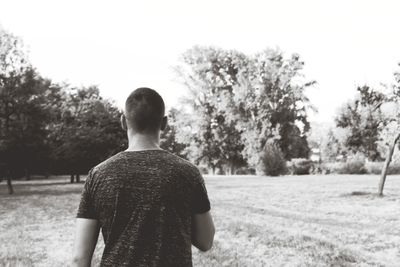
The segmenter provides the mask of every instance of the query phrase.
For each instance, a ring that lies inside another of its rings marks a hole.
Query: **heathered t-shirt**
[[[93,168],[90,172],[85,183],[77,215],[78,218],[86,218],[97,219],[100,224],[105,246],[100,266],[192,266],[191,241],[191,215],[210,211],[210,204],[203,179],[197,168],[189,162],[163,150],[147,150],[145,151],[127,151],[121,152]]]

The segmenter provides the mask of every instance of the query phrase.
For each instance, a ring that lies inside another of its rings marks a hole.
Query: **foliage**
[[[194,47],[183,55],[183,64],[177,67],[177,72],[183,83],[188,89],[189,95],[184,101],[186,107],[180,115],[183,119],[177,119],[182,123],[178,130],[182,141],[189,145],[186,150],[189,158],[196,162],[202,162],[214,169],[220,167],[227,169],[232,173],[236,167],[243,166],[247,163],[259,170],[261,166],[261,155],[268,140],[275,141],[280,147],[286,159],[297,157],[308,157],[310,152],[306,138],[306,134],[310,127],[306,114],[306,110],[311,107],[304,93],[305,88],[312,86],[315,82],[301,82],[301,71],[304,64],[296,54],[287,60],[279,50],[266,50],[253,56],[248,56],[233,50],[226,50],[210,47]]]
[[[48,149],[46,141],[46,132],[45,127],[50,118],[47,104],[45,94],[50,85],[49,81],[40,77],[36,71],[30,66],[23,50],[21,41],[16,37],[4,31],[0,31],[0,162],[11,176],[16,177],[24,174],[29,177],[30,172],[39,169],[43,169],[47,158],[47,153]]]
[[[323,173],[328,174],[347,174],[354,173],[367,174],[380,175],[384,164],[381,160],[380,162],[376,162],[366,161],[364,164],[364,168],[360,167],[362,163],[356,163],[360,166],[351,168],[349,166],[346,162],[328,162],[322,164]],[[394,163],[389,166],[387,175],[396,175],[400,174],[400,163]],[[354,171],[349,171],[351,169]]]
[[[20,39],[0,29],[0,164],[1,168],[0,175],[10,178],[24,175],[28,178],[31,173],[46,173],[50,172],[76,174],[82,173],[126,146],[126,136],[119,124],[120,112],[113,103],[100,97],[98,88],[94,87],[84,88],[71,88],[64,84],[55,84],[39,75],[37,71],[31,66],[28,60],[22,43]]]
[[[26,69],[31,68],[31,65],[28,59],[23,43],[21,39],[6,31],[0,28],[0,76],[2,80],[2,83],[8,78],[12,79],[13,77],[17,77],[26,71]]]
[[[282,152],[280,148],[277,144],[269,143],[268,142],[265,146],[263,155],[261,156],[263,171],[265,175],[274,176],[278,176],[282,174],[286,174],[287,170],[286,161]]]
[[[365,164],[365,168],[367,173],[370,174],[380,175],[382,173],[383,165],[384,167],[384,162],[366,162]],[[400,163],[398,162],[394,162],[389,166],[387,174],[392,175],[396,175],[400,174]]]
[[[379,135],[379,139],[377,142],[377,149],[380,154],[385,157],[387,155],[390,142],[392,142],[394,137],[400,132],[400,125],[398,121],[396,120],[389,121],[389,118],[388,121],[387,125],[381,128],[380,131]],[[392,160],[395,163],[400,163],[400,153],[399,146],[396,146],[394,152]],[[391,113],[386,113],[386,117],[387,116],[391,118],[396,118],[389,115]],[[398,108],[393,107],[392,106],[393,110],[391,111],[398,110]]]
[[[179,112],[177,109],[173,108],[169,110],[168,115],[168,123],[166,129],[161,133],[160,140],[160,147],[183,158],[186,158],[184,151],[185,151],[186,145],[177,141],[177,125],[176,116],[177,118]]]
[[[344,165],[344,167],[341,171],[340,169],[339,172],[341,174],[364,174],[366,173],[365,164],[365,157],[363,154],[359,153],[357,153],[357,154],[348,158]]]
[[[176,121],[179,125],[178,132],[182,137],[177,141],[187,144],[186,153],[189,159],[193,160],[197,164],[203,163],[210,167],[213,172],[218,168],[225,167],[228,172],[234,172],[236,168],[246,164],[242,155],[243,145],[240,138],[241,132],[236,129],[234,120],[229,117],[234,115],[230,113],[228,108],[234,105],[233,98],[233,85],[237,83],[237,75],[240,68],[247,63],[244,55],[235,51],[227,51],[210,47],[194,47],[184,53],[182,59],[184,64],[176,68],[178,74],[182,81],[189,90],[189,96],[182,101],[184,108],[182,108],[181,118]]]
[[[294,158],[289,162],[288,167],[289,172],[293,175],[303,175],[310,174],[314,166],[313,167],[313,163],[310,159],[302,158]]]
[[[396,146],[395,142],[398,142],[398,137],[400,130],[400,75],[399,71],[394,73],[395,83],[391,87],[392,91],[386,98],[386,102],[382,105],[382,109],[384,116],[384,120],[385,124],[381,125],[380,132],[380,138],[377,142],[377,148],[379,152],[386,156],[386,161],[388,165],[385,165],[385,171],[382,172],[382,176],[380,182],[379,189],[379,193],[381,196],[385,180],[386,174],[392,172],[393,170],[389,164],[392,160],[396,164],[398,164],[400,160],[399,150],[400,146],[400,143]]]
[[[366,160],[365,156],[361,153],[360,152],[354,155],[350,155],[345,162],[327,162],[323,163],[321,167],[322,167],[323,173],[330,174],[330,173],[343,174],[364,174],[368,173],[368,169],[366,167]]]
[[[348,153],[348,149],[346,147],[346,141],[348,134],[348,129],[338,128],[330,128],[321,138],[321,155],[322,161],[326,162],[330,162],[343,159],[345,161]]]
[[[74,88],[66,90],[62,96],[63,102],[61,107],[59,120],[51,125],[49,137],[52,143],[52,157],[54,161],[53,169],[57,172],[74,174],[85,173],[92,167],[114,154],[120,151],[127,146],[125,133],[121,128],[119,121],[121,113],[112,103],[102,98],[97,87],[79,88]]]
[[[345,144],[349,151],[353,153],[360,152],[364,153],[368,159],[374,161],[382,158],[377,148],[377,143],[379,140],[379,130],[383,123],[385,123],[381,110],[381,105],[387,100],[384,94],[375,90],[368,86],[357,87],[358,94],[355,100],[342,107],[339,114],[336,119],[336,123],[337,127],[349,129],[350,133],[347,138]]]
[[[249,67],[241,72],[241,81],[235,88],[235,111],[238,115],[237,120],[237,127],[243,130],[242,139],[245,145],[244,153],[250,164],[256,167],[259,163],[259,155],[268,140],[275,140],[279,145],[286,159],[301,157],[307,158],[310,152],[306,138],[306,133],[310,130],[310,125],[307,119],[306,110],[312,107],[304,93],[305,88],[312,86],[316,82],[302,82],[302,77],[301,73],[304,63],[297,54],[292,55],[289,59],[284,58],[282,51],[268,49],[251,57],[249,61]]]
[[[387,100],[382,106],[382,112],[384,115],[384,120],[386,121],[385,125],[382,125],[380,129],[380,139],[377,144],[378,144],[378,150],[386,155],[387,148],[388,144],[392,141],[393,136],[396,136],[400,129],[400,71],[394,72],[394,78],[395,82],[391,86],[391,91],[388,95]],[[398,148],[400,148],[400,144],[399,142]],[[397,153],[395,153],[394,156],[395,157]]]

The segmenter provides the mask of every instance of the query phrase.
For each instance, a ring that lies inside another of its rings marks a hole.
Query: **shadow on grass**
[[[341,196],[344,197],[359,197],[376,198],[381,197],[376,193],[361,191],[352,191],[354,192],[342,194]]]

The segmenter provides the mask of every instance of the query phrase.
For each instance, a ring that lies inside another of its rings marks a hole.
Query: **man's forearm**
[[[90,219],[78,218],[77,221],[76,234],[74,247],[73,254],[72,267],[90,267],[92,258],[96,245],[99,233],[99,226],[98,221],[94,219]]]

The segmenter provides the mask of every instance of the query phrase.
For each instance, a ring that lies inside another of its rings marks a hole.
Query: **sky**
[[[331,1],[317,0],[238,1],[232,0],[211,0],[193,1],[189,0],[147,1],[86,1],[0,0],[0,24],[6,30],[22,38],[29,50],[30,60],[40,73],[56,82],[67,82],[74,86],[98,85],[103,96],[114,100],[121,107],[132,89],[143,86],[154,88],[162,95],[168,108],[177,104],[179,97],[185,94],[185,89],[178,81],[173,69],[179,62],[181,54],[195,45],[210,45],[228,49],[235,49],[250,55],[266,48],[279,48],[288,56],[297,52],[305,63],[303,73],[308,80],[316,80],[318,84],[306,92],[312,103],[319,110],[318,114],[310,114],[311,120],[319,122],[331,122],[337,109],[355,95],[357,86],[366,84],[377,87],[393,82],[393,72],[399,70],[400,54],[400,1],[340,0]]]

